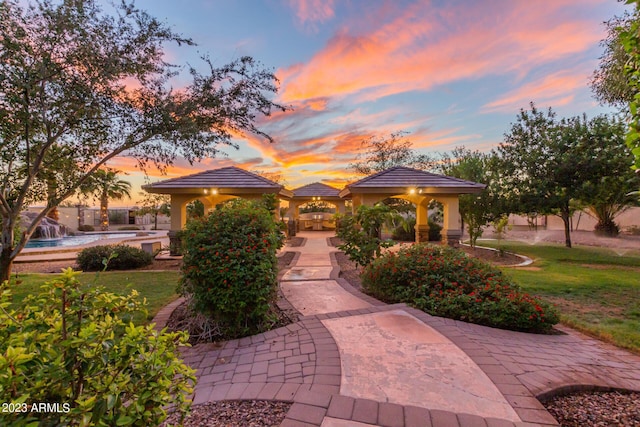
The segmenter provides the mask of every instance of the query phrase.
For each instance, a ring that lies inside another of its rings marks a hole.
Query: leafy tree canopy
[[[626,13],[621,16],[613,18],[605,23],[607,30],[607,36],[601,43],[605,50],[601,57],[598,67],[593,73],[590,84],[595,97],[600,103],[614,106],[623,109],[627,109],[635,94],[633,83],[630,79],[630,75],[625,72],[625,68],[630,59],[621,40],[621,32],[628,30],[634,19],[633,15]]]
[[[411,142],[404,137],[409,133],[401,130],[386,136],[372,136],[366,139],[361,142],[362,152],[358,155],[357,160],[348,166],[358,174],[367,175],[394,167],[399,166],[405,166],[423,170],[432,168],[433,159],[427,155],[417,153],[413,150]]]
[[[24,6],[17,0],[0,1],[0,149],[0,215],[2,222],[0,265],[0,280],[8,276],[11,264],[41,219],[58,204],[73,194],[88,177],[114,156],[125,155],[135,158],[143,168],[151,164],[163,169],[179,154],[191,162],[216,155],[219,144],[232,145],[231,135],[251,132],[272,139],[254,125],[258,115],[269,115],[273,109],[287,109],[272,102],[267,95],[277,91],[275,76],[250,57],[242,57],[218,68],[204,55],[205,74],[192,67],[180,67],[165,62],[164,49],[167,44],[194,45],[193,41],[173,32],[169,27],[126,1],[109,6],[107,13],[96,0],[57,1],[37,0]],[[21,235],[17,246],[13,242],[13,228],[21,211],[31,201],[44,199],[47,205]],[[188,71],[192,82],[178,89],[172,87],[171,82],[181,71]]]
[[[630,91],[633,97],[629,102],[629,111],[631,116],[631,120],[626,138],[626,143],[635,157],[635,162],[633,167],[636,171],[640,170],[640,66],[640,0],[627,0],[626,4],[634,4],[634,10],[628,22],[629,25],[618,29],[620,42],[628,56],[624,68],[624,73],[629,85]]]
[[[491,178],[492,172],[489,166],[491,158],[488,154],[482,153],[476,150],[471,150],[464,147],[457,147],[449,154],[442,155],[439,165],[440,171],[446,175],[475,182],[486,184],[487,188],[481,194],[468,194],[459,196],[459,210],[464,224],[466,224],[470,239],[471,246],[475,247],[476,241],[482,234],[484,226],[498,215],[499,205],[495,191],[490,184],[495,185],[495,180]]]
[[[624,206],[630,201],[624,197],[632,187],[634,177],[629,168],[630,154],[621,141],[624,124],[614,118],[601,116],[588,120],[585,115],[559,120],[551,109],[545,112],[538,110],[532,102],[530,110],[522,110],[510,132],[505,135],[505,141],[494,151],[495,159],[493,167],[499,179],[500,196],[508,203],[505,211],[524,214],[535,212],[542,214],[556,214],[562,218],[565,226],[566,246],[571,247],[570,220],[576,200],[587,206],[619,205]]]

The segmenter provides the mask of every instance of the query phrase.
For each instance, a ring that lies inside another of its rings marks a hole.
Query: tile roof
[[[298,188],[293,190],[293,197],[304,198],[312,197],[335,198],[339,198],[339,194],[340,190],[330,186],[322,183],[316,182]]]
[[[267,189],[282,189],[283,186],[261,176],[239,168],[232,166],[213,170],[209,170],[194,174],[166,180],[143,186],[143,189],[156,190],[215,188],[226,188]]]
[[[410,187],[419,187],[445,189],[449,192],[470,193],[476,193],[482,191],[486,186],[482,184],[442,175],[432,173],[406,167],[398,166],[373,174],[347,186],[340,194],[344,197],[355,190],[380,189],[387,189],[395,191],[399,189],[404,189]]]

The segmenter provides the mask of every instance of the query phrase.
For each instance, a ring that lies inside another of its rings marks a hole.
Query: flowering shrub
[[[267,329],[270,322],[271,309],[277,297],[277,263],[276,252],[284,243],[283,236],[273,215],[264,202],[253,202],[237,199],[224,205],[205,217],[190,220],[183,234],[183,276],[178,292],[191,295],[194,309],[214,320],[221,329],[224,336],[229,338],[251,334]]]
[[[76,278],[77,272],[67,268],[62,275],[45,284],[39,295],[26,297],[15,310],[11,308],[11,295],[6,281],[0,288],[0,395],[10,407],[0,412],[0,426],[67,426],[124,426],[159,425],[167,416],[167,406],[172,405],[174,410],[184,415],[188,409],[195,379],[193,371],[180,360],[178,350],[179,345],[186,345],[187,337],[185,333],[168,333],[153,331],[153,325],[136,326],[130,322],[133,314],[144,310],[144,304],[139,301],[135,290],[128,296],[117,296],[98,288],[84,289]]]
[[[465,256],[464,252],[449,247],[428,245],[414,245],[394,253],[389,253],[377,259],[365,269],[362,275],[362,283],[366,292],[383,301],[391,303],[404,302],[430,314],[499,328],[532,332],[546,332],[559,321],[557,313],[553,307],[522,292],[518,286],[511,282],[496,268],[485,262]]]

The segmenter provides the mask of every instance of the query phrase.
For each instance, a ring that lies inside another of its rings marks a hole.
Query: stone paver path
[[[183,351],[184,360],[197,370],[198,381],[193,404],[221,400],[244,399],[286,400],[294,403],[281,426],[352,427],[364,426],[431,427],[480,427],[558,425],[537,399],[558,389],[573,390],[585,387],[618,388],[640,391],[640,357],[563,327],[558,328],[564,335],[538,335],[506,331],[431,316],[401,304],[386,305],[357,291],[341,278],[326,239],[332,235],[322,232],[300,233],[307,239],[303,247],[291,249],[301,252],[292,267],[281,276],[281,286],[290,303],[304,315],[297,323],[261,334],[220,344],[197,345]],[[167,313],[160,312],[157,319],[166,318]]]

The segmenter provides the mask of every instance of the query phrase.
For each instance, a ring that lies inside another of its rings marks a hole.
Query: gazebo
[[[405,167],[395,167],[376,173],[346,186],[339,194],[342,198],[351,199],[354,211],[361,205],[371,205],[388,198],[397,198],[406,200],[416,205],[416,242],[423,242],[428,241],[428,206],[433,199],[443,204],[444,210],[443,215],[444,219],[443,232],[447,243],[451,245],[457,244],[462,234],[458,198],[460,194],[471,194],[480,193],[486,186],[482,184]]]
[[[303,204],[314,201],[322,201],[335,205],[337,212],[343,213],[345,209],[345,200],[351,199],[354,212],[360,205],[371,205],[388,198],[401,198],[416,205],[416,242],[428,241],[428,206],[433,199],[443,204],[444,210],[444,231],[446,243],[453,245],[458,243],[461,234],[458,195],[480,193],[486,185],[405,167],[394,167],[374,174],[348,185],[341,191],[328,185],[317,182],[300,187],[292,191],[286,189],[281,185],[261,176],[236,167],[226,167],[177,178],[169,179],[141,187],[150,193],[169,194],[171,198],[171,231],[169,232],[172,248],[178,243],[177,234],[186,224],[186,205],[193,200],[201,200],[208,211],[215,209],[216,205],[232,198],[259,199],[264,194],[275,194],[282,200],[286,200],[289,204],[288,215],[294,225],[299,216],[299,207]]]
[[[289,200],[289,206],[287,214],[290,219],[292,219],[295,225],[299,222],[300,215],[299,210],[300,206],[310,202],[322,202],[334,205],[336,209],[336,213],[345,213],[345,200],[339,196],[340,190],[322,183],[316,182],[292,190],[293,195]]]
[[[186,205],[192,201],[199,200],[204,204],[205,212],[214,209],[216,205],[230,199],[239,197],[247,199],[260,199],[263,194],[275,194],[281,198],[290,199],[293,195],[292,191],[287,190],[281,185],[254,173],[232,166],[198,173],[190,175],[166,180],[143,186],[144,190],[151,193],[166,194],[171,195],[171,228],[169,236],[173,253],[177,240],[177,233],[186,225]]]

